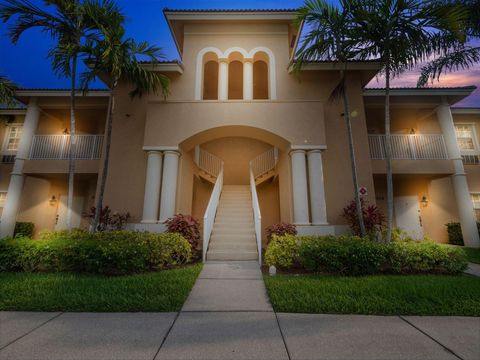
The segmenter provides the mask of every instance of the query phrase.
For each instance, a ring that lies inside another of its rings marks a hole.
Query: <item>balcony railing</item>
[[[463,154],[462,156],[462,160],[465,166],[466,165],[480,165],[480,155],[474,154]]]
[[[414,134],[410,135],[391,135],[391,151],[392,159],[401,160],[425,160],[448,159],[448,157],[443,135],[437,134]],[[368,135],[370,151],[370,155],[372,159],[386,159],[385,141],[386,135],[373,135]]]
[[[69,158],[70,144],[70,135],[34,135],[30,153],[30,159],[45,160],[63,160]],[[103,135],[77,135],[76,138],[77,142],[76,151],[76,159],[80,160],[99,159],[101,155],[103,139]]]

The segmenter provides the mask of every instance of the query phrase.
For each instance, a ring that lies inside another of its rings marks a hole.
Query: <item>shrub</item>
[[[325,272],[346,275],[361,275],[387,273],[404,274],[426,273],[459,274],[467,268],[467,261],[461,249],[443,246],[426,240],[420,242],[411,240],[404,241],[398,240],[388,244],[372,241],[370,239],[353,236],[305,236],[297,237],[288,235],[281,237],[275,236],[267,248],[265,259],[266,265],[275,265],[287,269],[298,263],[308,271],[317,272]]]
[[[310,271],[324,271],[332,273],[337,273],[345,275],[362,275],[373,274],[382,271],[387,261],[387,253],[385,245],[371,241],[367,238],[362,238],[354,236],[344,236],[340,237],[330,236],[311,236],[302,238],[299,254],[302,263],[305,268]]]
[[[39,240],[31,240],[27,238],[19,238],[9,239],[0,242],[0,271],[49,271],[53,272],[70,271],[114,275],[130,274],[163,269],[188,262],[191,258],[191,247],[185,238],[179,234],[153,233],[129,231],[117,231],[92,233],[79,229],[70,231],[44,232]]]
[[[34,223],[30,222],[16,222],[14,232],[14,237],[28,237],[32,238],[33,237],[34,229]]]
[[[463,236],[460,223],[447,223],[446,226],[447,226],[448,240],[449,243],[455,245],[459,245],[463,246],[464,244]],[[477,221],[477,228],[480,235],[480,222]]]
[[[105,206],[100,213],[99,221],[97,227],[96,231],[110,231],[121,230],[125,229],[127,222],[130,217],[130,212],[123,213],[113,212],[109,207],[110,206]],[[84,218],[85,217],[89,218],[92,224],[95,216],[96,207],[92,206],[89,213],[84,214]]]
[[[376,205],[368,205],[366,201],[362,198],[360,198],[362,210],[364,223],[367,234],[371,235],[375,234],[379,230],[380,230],[385,220],[384,216]],[[362,235],[361,234],[356,208],[357,209],[355,200],[353,200],[344,208],[342,216],[346,219],[353,234],[358,236]]]
[[[200,223],[193,217],[189,215],[177,214],[175,216],[170,218],[165,221],[167,228],[167,232],[172,233],[178,233],[182,235],[189,242],[193,249],[197,249],[200,239]]]
[[[272,236],[274,235],[278,236],[291,235],[297,235],[297,230],[295,225],[293,224],[281,222],[282,223],[274,224],[266,228],[267,243],[268,243],[272,240]]]
[[[270,266],[273,265],[282,268],[287,269],[292,267],[298,257],[298,241],[296,237],[292,235],[279,236],[273,235],[271,242],[269,244],[265,253],[265,263]]]
[[[460,249],[451,247],[443,246],[430,241],[425,241],[419,242],[414,241],[410,242],[394,242],[388,247],[389,251],[389,268],[394,273],[434,273],[457,274],[462,272],[466,269],[468,264],[465,255]]]

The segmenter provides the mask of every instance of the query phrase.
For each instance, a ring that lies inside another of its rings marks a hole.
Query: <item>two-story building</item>
[[[130,100],[128,83],[122,83],[118,90],[105,201],[114,211],[130,212],[129,228],[163,232],[163,222],[176,213],[190,214],[203,220],[204,249],[209,259],[253,259],[257,257],[266,226],[283,221],[296,224],[300,234],[339,234],[349,231],[341,211],[354,197],[342,102],[330,100],[330,94],[339,81],[338,65],[328,62],[313,62],[306,65],[299,75],[294,73],[291,65],[299,37],[295,24],[296,10],[168,10],[164,12],[181,59],[155,65],[143,64],[168,76],[172,82],[167,100],[157,93]],[[446,222],[460,221],[467,245],[480,246],[473,210],[480,208],[480,108],[451,108],[458,102],[471,94],[475,86],[458,88],[392,89],[392,135],[395,208],[395,222],[417,239],[427,235],[439,242],[447,242]],[[17,99],[26,105],[24,109],[0,110],[11,117],[11,122],[0,130],[3,140],[0,170],[1,235],[11,235],[15,221],[33,221],[37,230],[65,228],[69,135],[68,90],[25,89],[17,91]],[[383,120],[384,90],[364,88],[380,70],[376,62],[353,62],[348,65],[347,82],[352,111],[352,122],[359,180],[365,200],[385,210],[385,154]],[[82,215],[94,204],[103,152],[103,134],[109,93],[99,90],[78,97],[78,146],[73,225],[87,226]]]

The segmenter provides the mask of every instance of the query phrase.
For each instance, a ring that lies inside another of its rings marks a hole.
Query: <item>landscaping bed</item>
[[[84,311],[95,312],[162,312],[180,311],[202,267],[201,263],[175,269],[136,275],[120,276],[109,276],[85,274],[63,273],[0,273],[0,311],[71,311],[80,312]]]
[[[265,275],[264,277],[268,293],[274,309],[279,312],[314,313],[389,315],[431,315],[480,316],[480,278],[465,276],[426,275],[376,275],[356,277],[325,276],[315,275],[281,275],[273,276]]]

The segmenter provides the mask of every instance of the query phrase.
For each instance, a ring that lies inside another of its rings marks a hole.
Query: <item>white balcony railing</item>
[[[70,144],[70,135],[35,135],[33,138],[32,145],[30,151],[30,159],[45,160],[63,160],[69,158]],[[77,135],[76,138],[77,142],[76,151],[76,160],[100,159],[101,155],[103,139],[103,135]]]
[[[439,134],[423,134],[401,135],[394,134],[396,135],[391,135],[391,147],[392,159],[401,160],[425,160],[448,159],[448,156],[443,135]],[[386,159],[385,140],[386,135],[374,135],[372,134],[368,136],[370,151],[370,155],[372,159]]]

